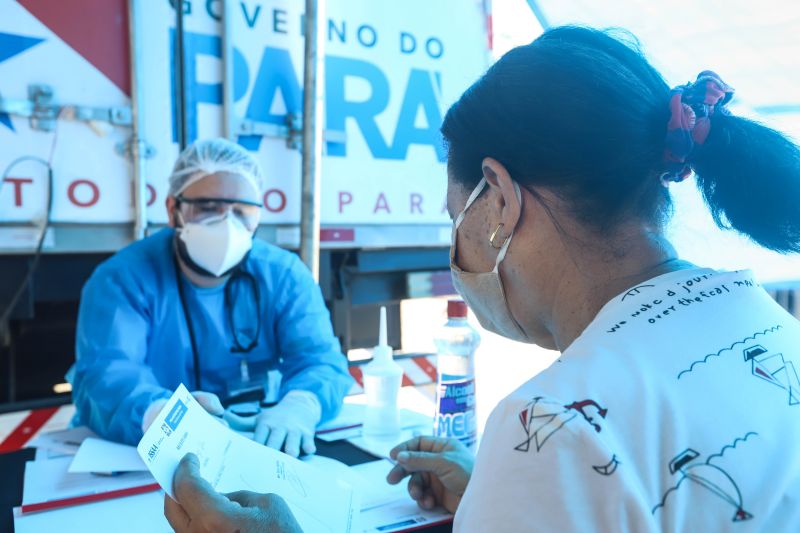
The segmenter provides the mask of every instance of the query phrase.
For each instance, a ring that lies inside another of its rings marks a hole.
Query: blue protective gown
[[[196,288],[181,274],[177,279],[173,253],[173,229],[165,229],[150,237],[129,245],[97,268],[83,289],[77,328],[76,362],[67,374],[73,386],[73,400],[77,408],[75,424],[88,426],[102,437],[131,444],[136,444],[142,435],[141,424],[145,410],[156,399],[169,397],[180,382],[194,390],[194,358],[176,281],[180,278],[196,337],[203,390],[224,396],[228,381],[240,374],[240,357],[231,353],[232,335],[229,317],[226,311],[224,286],[208,289]],[[282,373],[280,396],[291,390],[306,390],[314,393],[320,401],[323,421],[334,417],[352,383],[340,345],[332,330],[329,314],[319,289],[309,272],[296,255],[256,239],[244,266],[259,282],[261,326],[257,347],[246,356],[251,363],[265,362]]]

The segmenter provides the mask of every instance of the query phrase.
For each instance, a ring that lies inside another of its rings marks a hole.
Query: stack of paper
[[[111,476],[102,476],[89,473],[70,473],[71,456],[54,459],[27,463],[24,477],[22,513],[39,512],[87,503],[159,490],[158,486],[149,472],[133,472]]]
[[[98,436],[87,427],[77,427],[48,433],[40,434],[30,441],[26,446],[36,448],[37,452],[36,457],[37,460],[68,456],[74,456],[85,439]]]
[[[19,508],[14,509],[14,527],[16,533],[40,533],[50,531],[61,533],[82,533],[98,531],[112,531],[116,533],[136,533],[145,532],[164,533],[172,531],[163,514],[164,494],[159,490],[138,495],[61,508],[52,511],[23,514]]]
[[[329,458],[313,456],[300,461],[255,443],[223,427],[200,407],[186,389],[181,386],[136,448],[102,440],[86,428],[76,428],[38,436],[32,444],[38,447],[37,460],[27,464],[22,507],[15,509],[15,528],[18,533],[38,532],[50,529],[66,533],[93,530],[100,524],[106,529],[118,531],[170,531],[163,513],[164,494],[158,484],[171,491],[175,467],[186,452],[193,452],[201,458],[201,473],[221,492],[244,490],[277,493],[283,497],[306,532],[399,532],[452,520],[452,516],[443,510],[424,511],[406,493],[405,482],[391,487],[384,478],[393,465],[385,460],[350,467]],[[360,436],[363,405],[348,405],[336,420],[326,426],[329,437],[346,438],[375,453],[386,455],[397,440],[431,427],[430,417],[403,411],[405,431],[390,441],[373,442]]]
[[[165,531],[168,526],[161,511],[163,504],[163,493],[139,457],[136,448],[102,440],[87,428],[81,427],[40,435],[30,443],[37,447],[37,459],[26,464],[24,479],[22,506],[14,510],[15,530],[21,532],[55,529],[60,532],[93,530],[99,522],[110,529],[132,531],[160,529]]]
[[[135,447],[90,437],[84,440],[69,467],[69,473],[89,472],[111,474],[125,472],[145,472],[149,471],[139,456]]]

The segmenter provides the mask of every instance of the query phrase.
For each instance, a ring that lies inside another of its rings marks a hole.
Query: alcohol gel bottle
[[[363,427],[363,434],[369,436],[386,436],[398,434],[400,429],[398,398],[403,372],[400,366],[394,362],[392,348],[387,344],[386,311],[385,307],[381,307],[380,316],[379,343],[374,349],[372,361],[362,368],[364,385],[367,402]]]
[[[470,448],[476,443],[477,429],[475,409],[474,354],[480,343],[480,334],[467,323],[467,304],[461,300],[449,300],[448,305],[448,320],[445,326],[441,328],[435,338],[438,356],[437,366],[436,413],[434,423],[434,436],[456,438]]]

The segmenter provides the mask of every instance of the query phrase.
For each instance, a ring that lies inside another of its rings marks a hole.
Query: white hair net
[[[224,172],[241,175],[250,183],[259,197],[264,190],[264,179],[262,170],[257,160],[244,148],[224,138],[215,138],[206,140],[198,140],[189,146],[179,155],[169,179],[169,196],[176,196],[183,192],[186,188],[207,176],[220,172]]]

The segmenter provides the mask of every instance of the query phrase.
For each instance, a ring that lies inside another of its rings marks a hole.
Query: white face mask
[[[253,238],[251,233],[238,218],[234,216],[229,211],[222,215],[206,219],[198,223],[183,223],[182,227],[178,229],[180,239],[184,244],[189,257],[199,266],[215,276],[219,277],[230,270],[239,263],[252,248]]]
[[[465,216],[466,211],[474,203],[486,185],[486,181],[484,177],[469,197],[463,211],[458,216],[455,221],[452,233],[452,240],[450,258],[450,265],[453,282],[456,289],[473,311],[482,327],[487,330],[516,341],[530,343],[534,342],[525,333],[510,311],[502,280],[499,273],[499,265],[504,259],[513,237],[513,232],[505,241],[499,251],[494,269],[490,272],[482,273],[465,272],[455,264],[457,231]],[[515,192],[521,204],[522,198],[518,184],[514,182]]]

